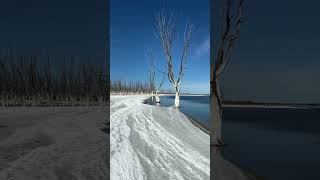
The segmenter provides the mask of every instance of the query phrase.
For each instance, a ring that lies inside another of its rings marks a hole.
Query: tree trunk
[[[213,133],[211,139],[211,144],[216,145],[220,145],[222,142],[221,128],[222,126],[222,117],[220,113],[220,109],[218,101],[218,97],[214,95],[213,94],[211,98],[211,102],[213,113],[212,131]]]
[[[38,96],[34,95],[32,97],[32,106],[34,106],[38,105],[37,102],[37,97]]]
[[[216,145],[214,146],[219,146],[223,145],[223,141],[221,132],[222,124],[222,100],[218,83],[218,80],[214,81],[213,79],[212,89],[211,100],[211,107],[213,114],[212,131],[211,140],[211,144]]]
[[[26,95],[23,95],[22,101],[22,105],[23,107],[27,105],[26,104],[27,99]]]
[[[89,106],[89,96],[86,96],[86,106]]]
[[[1,98],[2,96],[1,102],[3,109],[5,106],[5,94],[3,92],[2,94]]]
[[[154,95],[155,97],[154,92],[155,91],[151,91],[151,100],[153,103],[154,100]]]
[[[179,85],[175,85],[175,106],[174,104],[175,108],[179,108],[180,104],[180,100],[179,89]]]
[[[160,103],[160,99],[158,95],[158,89],[155,93],[156,103]]]
[[[104,105],[103,96],[99,96],[98,99],[99,105],[102,106]]]

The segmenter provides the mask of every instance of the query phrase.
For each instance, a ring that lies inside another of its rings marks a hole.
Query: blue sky
[[[110,10],[111,9],[110,33],[111,59],[110,57],[111,69],[111,77],[128,81],[133,80],[148,81],[148,62],[145,54],[151,49],[158,59],[158,68],[162,68],[165,61],[159,39],[156,38],[155,15],[163,4],[164,0],[152,0],[154,1],[144,0],[138,1],[124,0],[120,1],[116,0],[111,0]],[[210,26],[209,13],[210,15],[209,0],[196,1],[192,0],[187,0],[182,3],[180,0],[167,1],[167,13],[174,13],[177,17],[177,31],[181,32],[180,37],[174,46],[173,56],[177,63],[180,59],[181,53],[181,46],[183,42],[182,35],[187,20],[190,20],[195,28],[188,58],[188,64],[184,79],[181,84],[181,91],[191,93],[209,93],[210,86],[209,81],[210,62],[209,58]],[[171,88],[167,79],[163,89]],[[175,63],[175,66],[177,69],[179,64]],[[162,77],[159,73],[158,80]]]

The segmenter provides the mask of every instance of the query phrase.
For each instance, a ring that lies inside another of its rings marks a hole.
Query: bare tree
[[[174,106],[177,108],[179,107],[180,97],[180,91],[179,87],[180,85],[186,69],[187,61],[187,57],[190,44],[193,27],[188,21],[186,24],[184,34],[184,41],[182,51],[182,55],[180,61],[180,65],[179,72],[177,78],[178,79],[175,79],[173,63],[173,57],[172,48],[174,43],[177,39],[177,37],[175,19],[173,15],[167,16],[164,11],[163,9],[156,17],[156,25],[158,32],[158,38],[160,39],[162,47],[165,57],[168,69],[167,76],[170,83],[171,83],[175,90],[175,102]]]
[[[156,64],[154,55],[151,50],[147,55],[146,54],[148,60],[149,66],[148,75],[149,73],[149,86],[151,93],[152,98],[154,97],[155,91],[155,75],[156,77],[155,62]]]
[[[150,93],[150,84],[137,81],[132,81],[126,82],[122,80],[116,79],[114,79],[110,81],[110,90],[111,94],[123,94],[121,93],[128,94],[145,94]]]
[[[212,131],[211,144],[216,146],[220,146],[224,144],[221,133],[222,113],[222,101],[223,103],[222,96],[220,86],[220,79],[230,59],[232,51],[234,47],[236,39],[238,38],[242,21],[242,10],[243,0],[237,0],[235,6],[232,5],[235,4],[235,0],[224,0],[222,19],[222,31],[221,38],[216,57],[214,57],[214,63],[211,63],[211,72],[210,76],[211,76],[210,80],[211,86],[211,106],[213,114],[213,120]],[[236,10],[236,16],[232,16],[232,10]]]
[[[157,67],[157,60],[152,51],[150,51],[147,55],[147,59],[149,60],[150,68],[149,67],[150,75],[150,85],[152,93],[152,96],[155,96],[156,103],[160,103],[160,98],[158,94],[164,82],[166,75],[167,67],[165,64],[164,71],[159,70]],[[159,73],[162,74],[162,78],[159,83],[157,87],[156,82],[156,77]],[[157,71],[158,73],[156,73]]]

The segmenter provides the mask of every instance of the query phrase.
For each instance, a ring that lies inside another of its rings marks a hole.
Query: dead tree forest
[[[104,75],[102,63],[94,63],[98,61],[93,57],[82,57],[70,56],[60,57],[59,61],[57,61],[57,57],[49,56],[43,56],[38,54],[28,55],[18,55],[11,49],[7,49],[5,53],[1,53],[0,58],[0,102],[2,107],[15,106],[80,106],[103,105],[107,101],[108,87],[108,81],[106,76],[102,76]]]

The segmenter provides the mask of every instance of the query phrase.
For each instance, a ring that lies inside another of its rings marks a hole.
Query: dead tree
[[[160,103],[160,99],[158,94],[163,84],[165,79],[167,66],[165,65],[164,71],[159,70],[157,67],[157,60],[152,51],[147,54],[147,58],[149,62],[150,66],[150,85],[152,93],[152,97],[155,97],[156,103]],[[162,74],[162,78],[159,83],[157,87],[156,82],[156,77],[159,73]],[[156,73],[157,71],[158,73]]]
[[[221,133],[222,117],[222,102],[223,102],[221,93],[220,84],[220,79],[230,59],[232,51],[234,47],[236,39],[238,38],[242,21],[242,10],[243,0],[237,0],[237,3],[235,4],[234,0],[224,0],[223,8],[222,23],[222,32],[220,42],[216,56],[214,58],[214,63],[211,63],[210,81],[211,85],[211,109],[213,113],[213,120],[212,131],[211,144],[216,146],[220,146],[224,144]],[[232,12],[234,9],[236,12],[236,16],[232,16]]]
[[[149,78],[149,86],[151,93],[152,98],[154,97],[155,91],[155,78],[156,74],[155,67],[155,62],[156,64],[154,55],[151,50],[147,55],[146,54],[148,60],[149,66],[149,72],[148,70]]]
[[[160,40],[165,57],[167,66],[168,68],[167,76],[170,83],[171,83],[175,90],[175,102],[174,107],[179,108],[180,96],[180,85],[186,69],[187,63],[187,57],[190,44],[192,31],[193,29],[192,25],[188,22],[186,24],[184,34],[184,41],[182,51],[182,55],[180,61],[180,65],[179,72],[177,78],[178,79],[175,79],[173,63],[173,55],[172,50],[173,44],[177,39],[175,19],[172,15],[168,16],[164,13],[163,9],[156,17],[156,25],[158,33],[158,37]]]

